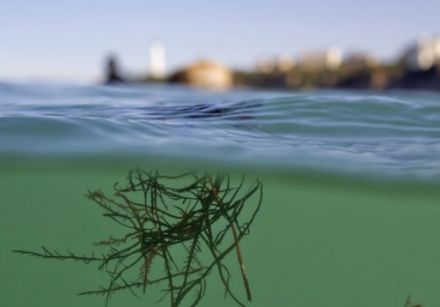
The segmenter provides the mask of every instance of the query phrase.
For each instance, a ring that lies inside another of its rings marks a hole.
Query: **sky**
[[[283,53],[297,56],[306,51],[339,46],[344,52],[359,51],[369,52],[383,59],[389,59],[398,55],[406,45],[416,40],[421,35],[440,35],[440,0],[289,0],[256,0],[250,1],[238,0],[204,1],[200,0],[160,1],[136,0],[78,0],[72,1],[56,0],[0,0],[0,80],[57,80],[81,82],[97,82],[101,78],[103,59],[109,52],[117,54],[125,70],[133,75],[148,71],[148,49],[150,41],[159,37],[166,47],[167,65],[169,71],[201,58],[211,58],[232,67],[251,68],[258,59]]]

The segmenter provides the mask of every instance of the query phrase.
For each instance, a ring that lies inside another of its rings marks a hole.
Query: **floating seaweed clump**
[[[106,304],[113,293],[126,290],[137,296],[139,292],[145,293],[146,287],[156,284],[163,285],[165,292],[163,298],[168,296],[172,307],[181,305],[184,300],[192,306],[196,306],[204,296],[207,286],[207,279],[212,271],[217,271],[226,293],[240,306],[245,306],[230,288],[231,271],[225,263],[225,257],[235,250],[248,302],[252,299],[248,278],[245,270],[239,242],[248,233],[262,202],[262,184],[257,180],[244,189],[244,178],[234,187],[228,175],[208,173],[202,174],[188,173],[178,176],[165,176],[156,171],[152,172],[135,170],[128,173],[126,186],[115,184],[113,196],[106,196],[101,190],[89,191],[86,196],[104,210],[104,216],[114,221],[126,230],[126,234],[119,237],[111,237],[95,244],[108,249],[100,256],[84,256],[70,252],[62,253],[42,247],[42,252],[18,250],[13,252],[50,259],[73,260],[89,263],[98,263],[100,270],[108,274],[109,282],[107,286],[83,292],[79,295],[106,295]],[[166,272],[160,276],[156,276],[157,272]]]

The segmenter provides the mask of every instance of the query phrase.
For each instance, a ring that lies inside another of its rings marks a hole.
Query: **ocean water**
[[[0,297],[2,306],[105,306],[105,297],[77,296],[78,292],[106,283],[107,279],[93,264],[44,260],[11,253],[15,249],[38,250],[42,245],[60,250],[73,250],[86,253],[94,248],[92,243],[120,233],[121,228],[104,219],[100,210],[84,196],[88,189],[101,189],[110,192],[115,182],[123,182],[129,169],[157,170],[165,174],[178,174],[189,170],[227,172],[237,181],[243,174],[250,181],[257,178],[262,182],[264,193],[262,207],[249,233],[241,243],[254,299],[247,306],[288,306],[333,307],[402,306],[410,294],[414,303],[421,303],[425,306],[439,306],[440,248],[440,92],[360,92],[348,91],[270,92],[243,90],[228,92],[205,92],[180,87],[158,86],[129,86],[119,87],[0,83],[0,200],[2,212],[0,216]],[[159,289],[153,288],[139,298],[124,292],[112,297],[108,306],[137,306],[156,305],[162,293]],[[233,301],[225,297],[216,273],[211,274],[206,295],[199,306],[231,306]],[[232,273],[232,286],[237,295],[245,301],[245,294],[239,270]],[[233,254],[228,263],[237,264]],[[170,303],[165,300],[158,305],[166,306]]]

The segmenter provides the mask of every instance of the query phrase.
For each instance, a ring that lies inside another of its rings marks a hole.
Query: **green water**
[[[397,181],[373,181],[316,174],[306,176],[293,173],[279,174],[260,172],[247,174],[247,177],[257,177],[264,183],[264,199],[263,206],[248,236],[243,239],[242,248],[254,298],[250,306],[352,307],[391,306],[401,307],[408,295],[425,306],[439,306],[440,262],[439,236],[440,232],[440,190],[438,185],[408,183]],[[51,261],[13,254],[12,249],[25,249],[38,250],[42,245],[63,251],[67,249],[87,253],[92,249],[92,243],[119,233],[121,229],[102,218],[100,209],[83,196],[88,188],[100,188],[109,191],[115,182],[124,180],[128,166],[98,167],[71,165],[67,167],[3,167],[0,176],[2,211],[0,218],[0,236],[1,240],[0,267],[1,280],[0,287],[1,306],[65,307],[104,306],[105,297],[77,296],[78,292],[107,283],[106,275],[101,274],[93,264]],[[158,288],[152,288],[139,299],[128,293],[113,295],[109,306],[155,306],[162,294]],[[207,295],[199,306],[232,306],[234,301],[225,298],[217,277],[214,272],[209,280]],[[245,296],[239,271],[233,271],[233,288],[243,300]],[[230,255],[229,263],[235,263],[234,255]],[[159,306],[169,306],[166,298]],[[165,172],[174,170],[161,169]]]

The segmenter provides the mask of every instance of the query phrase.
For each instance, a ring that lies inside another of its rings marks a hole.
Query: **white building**
[[[330,48],[323,51],[314,51],[305,53],[301,58],[299,64],[305,69],[311,70],[320,69],[326,68],[332,70],[338,69],[341,65],[343,60],[342,53],[339,48]]]
[[[277,69],[282,72],[287,72],[293,69],[295,65],[295,62],[292,56],[288,54],[284,53],[284,54],[279,55],[276,60],[277,64]]]
[[[405,64],[408,69],[414,71],[423,70],[427,70],[431,68],[435,65],[440,64],[440,36],[435,38],[424,38],[420,39],[414,44],[407,48],[403,55],[403,60]]]
[[[161,79],[165,77],[166,73],[166,68],[165,49],[162,43],[158,40],[155,40],[151,42],[149,50],[149,70],[150,76],[157,79]]]

